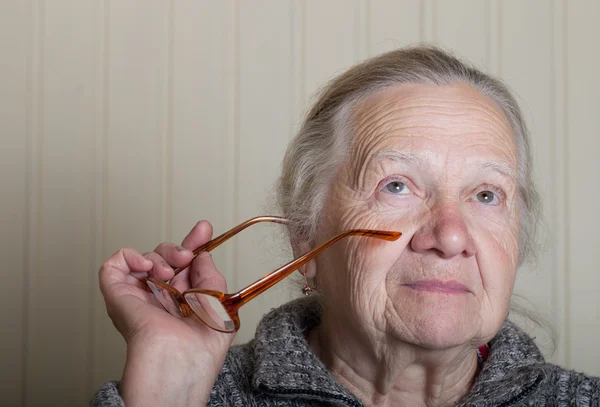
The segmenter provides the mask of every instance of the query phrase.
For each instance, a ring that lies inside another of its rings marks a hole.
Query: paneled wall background
[[[188,0],[0,0],[0,246],[2,262],[0,389],[3,405],[84,405],[103,381],[119,378],[124,358],[124,344],[107,317],[97,283],[97,269],[109,255],[124,245],[149,252],[161,241],[181,240],[198,219],[210,219],[218,233],[249,217],[273,211],[273,187],[283,153],[316,89],[333,75],[368,56],[419,41],[441,44],[505,80],[518,95],[533,134],[536,174],[544,199],[544,238],[538,263],[521,270],[516,290],[527,307],[545,317],[556,330],[557,346],[552,354],[547,332],[528,324],[551,359],[559,364],[600,376],[600,248],[598,211],[600,163],[600,80],[600,2],[593,0],[564,1],[482,0],[264,0],[210,1]],[[249,231],[215,254],[232,290],[239,288],[266,273],[290,253],[272,231]],[[293,295],[284,286],[250,304],[242,315],[243,329],[237,341],[250,339],[259,316]]]

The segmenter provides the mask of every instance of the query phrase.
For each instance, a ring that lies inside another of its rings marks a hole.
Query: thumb
[[[201,252],[193,261],[190,271],[190,280],[192,288],[196,288],[225,292],[227,291],[227,287],[225,279],[221,273],[218,270],[210,253],[206,252]]]

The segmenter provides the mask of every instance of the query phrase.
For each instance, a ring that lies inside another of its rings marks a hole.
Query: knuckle
[[[157,253],[153,252],[145,252],[144,254],[143,252],[143,257],[144,257],[154,262],[156,259]]]
[[[169,249],[170,243],[166,242],[162,242],[155,248],[154,252],[161,252],[166,250]]]

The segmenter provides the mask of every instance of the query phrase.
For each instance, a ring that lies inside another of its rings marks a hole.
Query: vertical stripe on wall
[[[290,47],[293,26],[289,26],[290,16],[294,10],[292,1],[262,0],[251,3],[240,1],[239,96],[239,152],[236,190],[238,222],[258,215],[273,214],[277,209],[274,203],[274,185],[280,170],[280,162],[292,134],[295,108],[295,97],[290,82],[297,79],[291,77],[293,57],[297,54]],[[285,255],[277,256],[274,247],[285,243],[268,237],[271,230],[281,231],[280,225],[255,225],[236,238],[236,276],[230,289],[238,290],[256,280],[278,266],[273,258],[280,258],[282,265],[287,259]],[[240,310],[242,325],[238,341],[253,336],[259,318],[272,307],[288,299],[283,286],[279,286],[262,295]]]
[[[106,54],[108,61],[107,122],[106,159],[106,181],[105,209],[106,217],[103,245],[105,259],[121,247],[133,247],[143,252],[153,250],[163,237],[162,225],[164,216],[161,177],[164,170],[160,121],[164,104],[160,98],[163,94],[164,64],[162,59],[164,43],[163,38],[165,20],[161,1],[149,3],[139,0],[128,2],[109,2],[107,18],[110,24]],[[95,369],[102,378],[121,371],[124,360],[124,342],[105,315],[96,330]]]
[[[553,32],[552,36],[553,48],[552,97],[554,104],[551,113],[554,137],[553,156],[553,163],[550,174],[553,180],[554,197],[553,202],[553,212],[550,216],[551,228],[553,235],[555,264],[554,268],[555,274],[552,304],[552,312],[559,334],[556,339],[558,344],[553,360],[561,366],[571,366],[568,356],[569,342],[569,328],[570,322],[568,316],[569,298],[569,288],[567,256],[568,251],[566,233],[568,220],[567,213],[568,201],[566,193],[566,172],[568,155],[566,147],[567,141],[567,105],[566,100],[567,78],[566,26],[567,10],[567,0],[554,0],[552,18]]]
[[[33,316],[34,303],[38,280],[36,271],[39,265],[38,247],[39,243],[37,237],[40,207],[40,175],[39,164],[41,153],[41,136],[43,124],[43,112],[42,97],[44,88],[43,83],[44,61],[44,16],[43,3],[39,1],[31,1],[31,29],[30,62],[28,75],[29,87],[29,121],[28,168],[28,200],[27,204],[28,214],[26,246],[27,253],[26,272],[27,279],[24,294],[26,301],[26,319],[23,323],[25,330],[23,364],[24,373],[23,394],[23,403],[27,405],[31,397],[31,392],[33,388],[32,361],[35,355],[31,338],[38,334]]]
[[[85,403],[89,361],[89,287],[92,282],[88,269],[93,250],[90,213],[94,188],[94,134],[88,130],[95,117],[95,95],[93,86],[95,63],[93,14],[89,1],[64,1],[65,8],[76,17],[68,24],[64,24],[63,9],[42,3],[39,9],[40,33],[40,54],[37,111],[37,154],[36,217],[33,223],[32,246],[35,258],[31,269],[29,319],[27,402],[33,404],[42,404],[49,398],[56,400],[57,404]],[[57,366],[61,366],[60,381],[54,380]],[[63,352],[52,352],[47,349],[63,349]]]
[[[27,319],[28,255],[28,207],[30,159],[29,121],[31,113],[31,84],[30,73],[33,27],[31,3],[23,1],[0,2],[0,53],[3,57],[0,80],[0,126],[3,134],[0,152],[0,188],[2,192],[2,209],[0,213],[0,253],[3,260],[0,325],[3,333],[0,337],[0,365],[5,373],[0,382],[0,392],[5,400],[16,405],[22,404],[25,381],[24,359],[27,335],[27,326],[23,322]]]
[[[237,123],[237,79],[236,24],[237,18],[236,1],[211,3],[191,2],[174,2],[173,51],[173,161],[172,198],[173,240],[179,243],[199,220],[207,219],[213,224],[215,236],[234,225],[235,197],[234,177]],[[213,253],[215,261],[229,282],[234,278],[234,245],[228,244]]]
[[[306,6],[305,31],[305,90],[309,104],[317,91],[321,87],[336,74],[340,73],[358,60],[356,53],[355,38],[355,29],[357,8],[355,3],[351,5],[344,0],[332,0],[327,2],[307,1]]]
[[[162,24],[161,47],[160,61],[162,61],[162,78],[160,81],[159,100],[163,103],[160,107],[161,114],[157,115],[158,122],[158,126],[161,136],[161,176],[160,180],[161,184],[160,188],[162,216],[161,217],[161,241],[172,241],[172,237],[173,171],[173,130],[172,126],[173,106],[173,58],[174,4],[174,0],[162,1],[162,14],[163,20]]]
[[[420,42],[429,43],[433,42],[437,36],[435,23],[436,19],[435,17],[434,2],[436,0],[421,0],[420,3]]]
[[[485,25],[486,19],[486,2],[478,0],[465,0],[443,1],[433,0],[434,36],[434,42],[453,51],[459,56],[467,59],[479,67],[485,69],[487,64],[486,57],[488,29]]]
[[[107,154],[108,148],[110,86],[109,87],[110,47],[110,1],[96,2],[95,6],[96,48],[96,72],[95,85],[97,90],[96,97],[95,146],[95,176],[94,235],[95,251],[93,259],[94,263],[90,268],[95,283],[91,284],[92,314],[90,322],[91,328],[89,387],[88,394],[92,392],[105,381],[108,375],[118,370],[109,368],[104,361],[107,357],[105,344],[109,338],[115,338],[117,334],[106,314],[106,308],[97,283],[98,278],[97,273],[101,265],[107,258],[107,243],[105,237],[107,226],[108,166]]]
[[[487,27],[486,34],[486,64],[488,72],[493,75],[500,75],[500,38],[502,29],[501,20],[501,13],[500,0],[488,0],[485,4],[485,26]]]
[[[547,294],[554,291],[556,264],[554,254],[557,250],[552,222],[556,202],[553,176],[554,168],[554,141],[556,134],[551,118],[554,106],[553,101],[553,77],[551,68],[554,62],[552,51],[553,47],[552,3],[538,4],[524,3],[517,0],[501,1],[500,10],[503,22],[509,23],[510,27],[504,27],[499,37],[501,59],[499,69],[502,77],[511,87],[517,98],[531,135],[535,171],[534,176],[542,197],[549,197],[542,200],[543,208],[540,239],[546,243],[539,246],[539,258],[536,263],[527,265],[519,270],[515,291],[515,302],[521,304],[550,322],[552,327],[556,324],[555,315],[552,311],[552,297]],[[536,337],[538,344],[549,357],[553,353],[550,328],[540,329],[530,322],[523,320],[521,324],[528,327],[528,331]],[[531,18],[538,18],[536,26],[531,24]]]
[[[421,3],[410,0],[380,0],[382,1],[368,2],[368,30],[367,35],[368,39],[367,44],[369,57],[404,46],[410,45],[419,42],[421,35],[420,31],[421,25]]]
[[[600,285],[600,256],[598,232],[600,228],[600,217],[597,213],[597,202],[599,194],[598,179],[600,172],[600,144],[597,139],[600,134],[600,118],[598,104],[600,84],[596,77],[600,71],[600,54],[598,50],[597,40],[600,36],[600,27],[597,20],[600,15],[600,3],[593,0],[575,2],[568,2],[567,39],[567,84],[568,134],[567,155],[567,183],[566,196],[569,200],[567,232],[568,239],[569,315],[569,360],[572,366],[585,370],[596,375],[600,375],[600,364],[597,358],[597,342],[600,311],[598,289]]]

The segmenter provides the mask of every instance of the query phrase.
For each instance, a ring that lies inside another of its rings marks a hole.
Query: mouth
[[[404,286],[417,291],[422,291],[438,293],[445,294],[466,294],[471,292],[467,286],[456,281],[427,280],[422,280],[409,283],[402,285]]]

